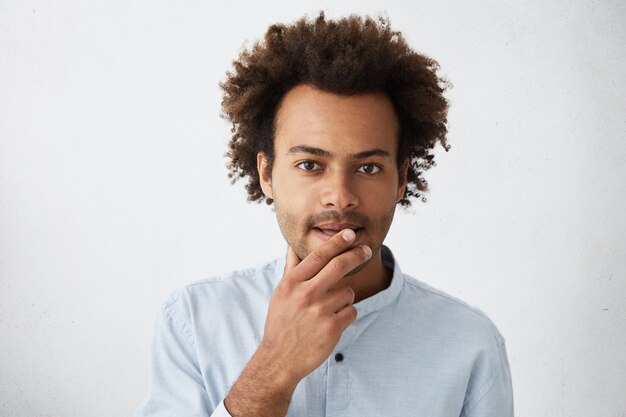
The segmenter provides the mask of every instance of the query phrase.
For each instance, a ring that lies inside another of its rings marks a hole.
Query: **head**
[[[448,151],[446,117],[448,105],[443,95],[446,83],[437,74],[438,62],[411,50],[399,32],[392,31],[386,19],[375,20],[355,16],[328,22],[321,12],[315,21],[304,18],[291,25],[271,25],[263,41],[242,52],[221,86],[224,91],[223,116],[233,124],[233,135],[229,145],[229,175],[232,179],[247,178],[248,200],[274,204],[281,229],[287,241],[302,258],[332,230],[323,228],[351,227],[357,229],[357,239],[377,250],[388,230],[397,204],[407,206],[429,189],[421,174],[434,165],[433,149],[438,142]]]

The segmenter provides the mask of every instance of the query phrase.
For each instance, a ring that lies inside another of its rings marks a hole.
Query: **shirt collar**
[[[372,296],[360,301],[354,305],[357,310],[357,321],[370,313],[380,310],[395,302],[401,291],[403,284],[403,275],[398,264],[395,259],[390,249],[382,244],[380,249],[383,265],[393,270],[392,280],[389,287],[379,292]]]
[[[368,314],[379,310],[391,304],[396,300],[400,293],[404,282],[403,275],[398,264],[389,248],[382,244],[380,249],[383,264],[387,267],[393,270],[392,280],[389,287],[366,299],[362,300],[354,305],[357,310],[357,321]],[[275,275],[274,288],[282,278],[286,261],[286,255],[275,260]]]

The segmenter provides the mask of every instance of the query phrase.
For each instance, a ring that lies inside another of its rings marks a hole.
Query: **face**
[[[399,126],[394,108],[387,96],[381,93],[345,96],[324,92],[307,85],[298,85],[286,94],[277,113],[274,143],[275,158],[270,177],[266,173],[267,160],[263,154],[258,154],[257,161],[262,188],[266,196],[273,199],[279,227],[287,242],[301,259],[345,227],[356,230],[357,238],[353,246],[366,243],[376,255],[391,225],[396,205],[404,194],[405,183],[400,181],[396,159]],[[402,178],[406,178],[406,162],[402,169]]]

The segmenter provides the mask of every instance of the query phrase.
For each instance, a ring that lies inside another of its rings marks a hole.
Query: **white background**
[[[157,309],[169,293],[187,282],[260,263],[284,254],[285,246],[268,206],[247,203],[243,183],[230,186],[223,156],[230,131],[220,114],[219,83],[242,47],[260,38],[270,23],[291,21],[324,8],[329,17],[384,11],[415,49],[436,58],[454,87],[450,90],[449,137],[451,151],[437,151],[438,165],[426,174],[432,190],[426,204],[417,202],[409,213],[399,209],[387,240],[404,271],[485,311],[505,335],[514,384],[516,415],[538,417],[621,417],[626,415],[626,222],[624,218],[626,166],[626,53],[626,7],[621,1],[523,1],[489,2],[403,1],[285,2],[134,1],[0,1],[0,416],[103,417],[130,415],[147,394],[149,349]]]

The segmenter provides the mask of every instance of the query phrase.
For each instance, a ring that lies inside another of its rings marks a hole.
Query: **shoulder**
[[[440,327],[440,331],[447,331],[466,336],[468,342],[473,341],[483,343],[487,342],[496,348],[504,343],[504,338],[491,319],[480,309],[439,289],[433,287],[405,273],[406,290],[403,296],[418,310],[417,314],[421,315],[432,323],[436,323]]]
[[[509,366],[506,351],[504,338],[490,318],[480,309],[412,277],[404,274],[406,285],[403,294],[407,305],[411,306],[410,311],[418,328],[425,329],[424,337],[431,339],[432,345],[436,347],[438,354],[458,363],[460,367],[466,369],[467,385],[466,410],[473,409],[481,399],[488,405],[493,401],[506,403],[502,407],[509,407],[506,402],[512,397]],[[489,400],[488,391],[495,399]]]
[[[173,290],[161,305],[163,312],[173,317],[178,316],[182,319],[191,320],[193,316],[212,311],[224,310],[230,305],[236,304],[240,305],[252,300],[261,300],[271,294],[276,283],[276,269],[278,260],[274,260],[254,267],[232,271],[187,283]]]

